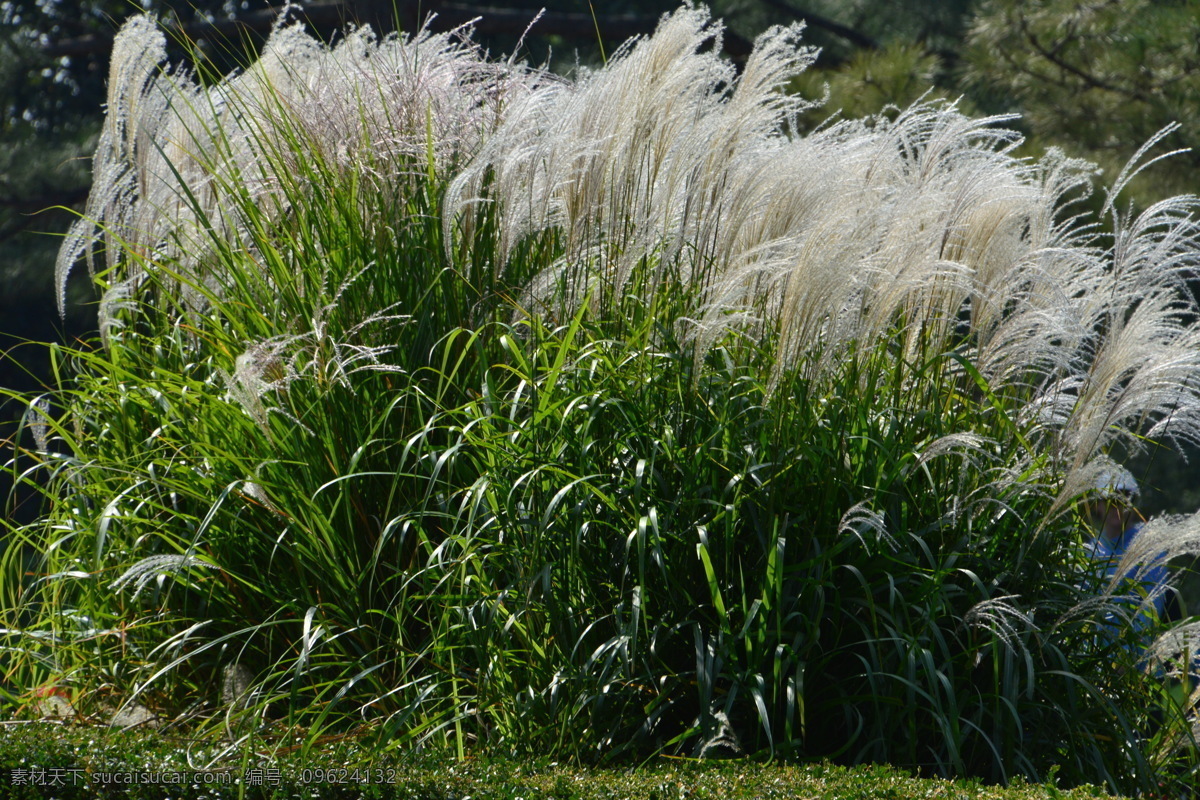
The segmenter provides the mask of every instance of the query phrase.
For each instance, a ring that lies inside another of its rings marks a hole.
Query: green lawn
[[[186,739],[152,732],[108,732],[93,728],[35,723],[0,725],[0,769],[6,798],[58,798],[127,797],[136,800],[175,798],[403,798],[407,800],[537,800],[616,800],[622,798],[677,800],[795,798],[818,800],[947,798],[957,800],[1018,800],[1108,797],[1095,786],[1066,790],[1018,781],[1006,788],[965,781],[918,778],[889,766],[866,766],[850,769],[823,763],[791,766],[733,761],[657,760],[636,768],[592,769],[561,765],[548,759],[470,759],[458,762],[430,753],[397,753],[372,761],[353,744],[343,740],[326,741],[303,758],[282,743],[252,749],[252,754],[222,753],[216,744],[190,750]],[[163,782],[181,780],[184,772],[204,776],[186,785]],[[32,785],[35,780],[59,785]],[[145,781],[130,787],[128,780]]]

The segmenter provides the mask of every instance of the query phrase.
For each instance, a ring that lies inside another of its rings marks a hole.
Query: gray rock
[[[76,711],[68,699],[52,694],[38,700],[35,707],[39,718],[43,720],[72,720],[77,718]]]
[[[696,750],[696,757],[703,759],[723,759],[736,758],[744,755],[740,740],[726,713],[718,710],[707,715],[702,722],[703,729],[701,741]]]
[[[248,668],[240,664],[229,664],[222,669],[221,699],[222,705],[239,710],[246,708],[251,698],[253,683],[253,675]]]
[[[157,716],[150,710],[144,706],[136,704],[123,706],[110,718],[109,727],[118,728],[124,730],[141,726],[152,728],[158,728],[159,722]]]

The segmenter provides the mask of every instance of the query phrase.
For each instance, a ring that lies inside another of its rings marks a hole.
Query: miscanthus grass
[[[740,71],[716,56],[721,27],[688,6],[597,69],[567,80],[481,54],[465,34],[376,38],[361,28],[326,46],[285,25],[251,66],[210,86],[165,63],[162,35],[148,19],[131,21],[118,37],[89,210],[62,244],[59,282],[83,255],[104,292],[98,341],[53,351],[60,378],[51,403],[29,398],[28,437],[10,468],[20,480],[48,477],[46,517],[5,534],[4,703],[31,710],[46,693],[65,695],[82,717],[136,704],[229,746],[269,747],[298,724],[309,742],[351,731],[387,750],[534,752],[589,762],[667,755],[887,761],[931,773],[1099,782],[1120,790],[1191,781],[1196,770],[1195,701],[1186,668],[1195,650],[1195,623],[1141,625],[1126,582],[1096,587],[1080,545],[1090,533],[1079,509],[1112,454],[1200,439],[1200,330],[1188,285],[1198,257],[1194,198],[1175,198],[1135,214],[1118,197],[1154,142],[1112,183],[1098,217],[1086,214],[1090,167],[1052,152],[1036,163],[1018,158],[1004,118],[977,120],[934,102],[799,132],[800,101],[780,89],[812,60],[795,27],[769,30]],[[1200,522],[1153,520],[1140,559],[1196,552]]]

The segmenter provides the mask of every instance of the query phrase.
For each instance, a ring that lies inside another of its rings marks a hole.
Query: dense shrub
[[[1189,657],[1188,625],[1162,631],[1152,662],[1141,664],[1133,625],[1114,641],[1097,623],[1136,612],[1113,591],[1094,598],[1084,588],[1077,507],[1116,448],[1200,438],[1200,333],[1186,283],[1197,261],[1193,200],[1180,197],[1133,216],[1115,201],[1133,166],[1113,186],[1102,226],[1069,211],[1088,186],[1086,166],[1052,153],[1036,164],[1017,159],[1003,119],[973,120],[940,103],[800,134],[792,125],[801,103],[778,90],[812,60],[791,28],[765,33],[740,74],[705,47],[721,28],[687,7],[600,69],[569,81],[481,56],[465,41],[427,35],[378,41],[362,29],[327,47],[291,27],[276,31],[259,62],[209,88],[163,68],[162,37],[148,20],[129,22],[118,40],[89,214],[63,243],[60,279],[85,252],[104,291],[99,342],[58,352],[61,414],[31,400],[27,426],[37,442],[13,467],[54,473],[47,518],[9,534],[42,554],[33,580],[7,582],[5,662],[10,704],[59,691],[84,715],[135,702],[243,743],[273,724],[303,724],[309,740],[362,725],[384,750],[419,747],[546,753],[586,762],[649,756],[737,754],[898,764],[923,771],[1007,780],[1019,775],[1140,788],[1196,768],[1191,702],[1170,700],[1172,659]],[[1149,524],[1143,554],[1193,550],[1200,519]]]

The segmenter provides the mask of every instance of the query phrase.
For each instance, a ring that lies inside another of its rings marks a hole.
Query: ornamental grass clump
[[[1122,585],[1091,591],[1080,505],[1113,452],[1200,439],[1200,334],[1187,284],[1198,262],[1193,198],[1177,198],[1133,215],[1116,198],[1147,154],[1116,181],[1097,219],[1077,205],[1090,188],[1089,167],[1053,152],[1037,163],[1015,157],[1017,133],[935,102],[802,133],[794,122],[803,104],[780,90],[812,61],[794,26],[765,32],[740,72],[718,57],[721,27],[687,6],[600,68],[568,80],[482,55],[465,35],[376,38],[361,28],[328,46],[281,26],[253,66],[208,87],[162,65],[162,37],[146,19],[127,24],[115,46],[111,95],[89,211],[63,243],[59,280],[85,252],[105,295],[101,338],[54,354],[60,371],[54,406],[29,399],[37,440],[10,466],[19,478],[48,474],[46,517],[7,535],[40,555],[24,579],[14,547],[5,552],[4,700],[14,708],[56,691],[91,718],[134,703],[230,746],[292,746],[282,733],[302,724],[308,747],[330,732],[354,733],[382,747],[550,753],[588,763],[671,755],[886,761],[926,772],[1005,779],[1052,775],[1126,790],[1191,779],[1196,769],[1195,699],[1185,691],[1195,625],[1136,624]],[[1147,525],[1146,554],[1196,552],[1194,518]]]

